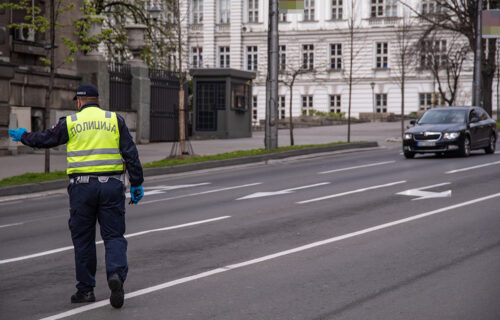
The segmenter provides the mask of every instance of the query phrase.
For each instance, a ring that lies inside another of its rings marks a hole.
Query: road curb
[[[167,167],[149,168],[144,169],[144,177],[180,173],[229,166],[240,165],[259,162],[312,154],[353,149],[358,149],[378,147],[378,142],[361,142],[359,143],[352,143],[339,145],[316,147],[293,150],[284,151],[261,155],[251,156],[231,159],[208,161]],[[8,196],[33,193],[56,189],[66,188],[68,184],[68,179],[61,179],[59,180],[5,187],[0,187],[0,195],[4,196]]]

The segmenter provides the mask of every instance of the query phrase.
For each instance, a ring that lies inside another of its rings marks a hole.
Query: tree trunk
[[[181,156],[189,153],[186,151],[185,140],[185,117],[184,94],[184,82],[182,64],[182,33],[180,15],[180,2],[178,1],[176,2],[177,18],[177,29],[178,44],[179,82],[179,139]]]
[[[402,82],[401,80],[401,137],[403,136],[404,132],[404,122],[405,102],[405,72],[404,61],[403,59],[403,64],[401,78]]]
[[[497,47],[496,46],[496,39],[488,39],[488,47],[487,56],[484,57],[482,67],[482,78],[481,80],[482,84],[483,108],[491,117],[492,114],[492,95],[493,91],[492,89],[495,72],[496,68],[495,59]]]

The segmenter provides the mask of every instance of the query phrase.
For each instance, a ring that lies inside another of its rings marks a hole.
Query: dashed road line
[[[146,234],[177,229],[206,223],[213,222],[221,220],[230,218],[232,216],[222,216],[214,218],[198,221],[188,223],[179,225],[162,228],[147,230],[131,234],[124,235],[126,239]],[[0,260],[0,264],[5,264],[25,260],[31,259],[52,254],[70,250],[74,249],[73,245],[59,248],[28,255],[8,259]],[[103,244],[103,241],[97,241],[96,244]]]
[[[254,186],[262,184],[263,183],[257,182],[259,183],[254,183],[236,186],[222,188],[210,190],[202,192],[194,193],[183,195],[167,198],[153,200],[142,202],[138,205],[143,205],[157,202],[173,200],[180,199],[193,196],[202,195],[219,192],[224,191],[237,189]]]
[[[297,204],[305,204],[324,200],[343,196],[362,192],[381,188],[388,187],[400,184],[406,183],[406,181],[396,181],[398,182],[393,182],[385,184],[372,186],[355,190],[345,192],[326,196],[316,198],[308,200],[297,202]]]
[[[386,162],[381,162],[368,164],[350,167],[337,169],[320,172],[317,174],[325,174],[338,172],[352,170],[357,169],[370,167],[383,165],[388,164],[394,163],[397,161],[384,161]]]
[[[468,171],[485,167],[496,165],[500,164],[500,161],[495,161],[497,162],[488,163],[480,165],[473,166],[460,169],[453,170],[445,172],[445,174],[451,174],[455,173]]]

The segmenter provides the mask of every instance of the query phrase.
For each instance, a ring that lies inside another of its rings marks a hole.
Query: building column
[[[142,144],[149,143],[150,139],[150,85],[149,70],[146,64],[142,60],[134,59],[127,63],[131,65],[132,85],[131,100],[132,110],[136,112],[137,116],[136,129],[136,142]]]
[[[100,105],[102,109],[109,110],[109,101],[110,81],[108,69],[108,64],[105,59],[103,55],[98,53],[94,53],[86,56],[82,56],[78,58],[77,63],[78,72],[82,79],[82,83],[87,84],[93,84],[98,88],[99,92]]]
[[[204,3],[203,35],[203,67],[208,68],[217,68],[217,55],[215,41],[215,30],[217,17],[216,14],[216,0],[205,0]]]
[[[231,68],[243,70],[243,64],[242,62],[244,53],[242,51],[242,30],[243,10],[244,0],[239,0],[237,1],[231,1],[231,17],[230,32]]]

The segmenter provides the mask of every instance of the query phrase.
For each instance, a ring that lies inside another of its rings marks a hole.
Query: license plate
[[[432,147],[436,145],[436,143],[431,141],[418,141],[417,144],[417,146],[422,147]]]

